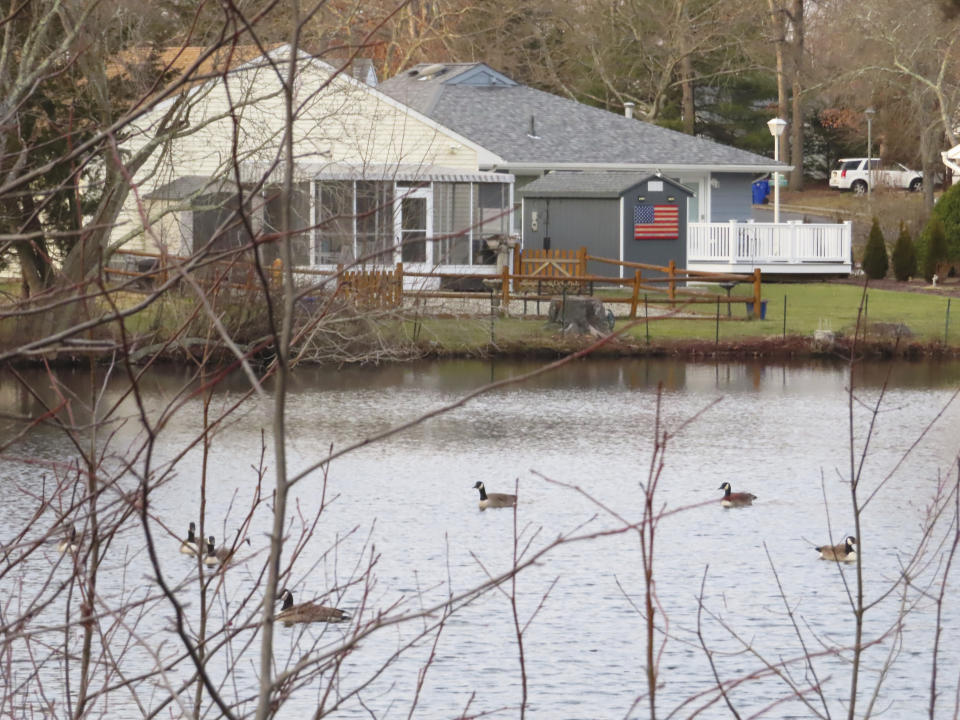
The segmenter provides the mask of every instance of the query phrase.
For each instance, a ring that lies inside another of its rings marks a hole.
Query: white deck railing
[[[841,263],[850,265],[852,228],[850,221],[836,224],[806,224],[798,222],[775,223],[741,223],[732,221],[725,223],[692,223],[688,225],[687,262],[723,262],[733,264],[772,264]]]

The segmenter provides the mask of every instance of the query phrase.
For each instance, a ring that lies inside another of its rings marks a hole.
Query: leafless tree
[[[152,171],[150,160],[197,127],[186,123],[202,97],[188,92],[201,80],[228,75],[229,64],[202,74],[203,53],[169,83],[159,79],[123,108],[114,108],[105,89],[107,51],[79,58],[101,113],[77,144],[52,161],[34,155],[41,147],[18,148],[24,126],[2,129],[6,164],[0,195],[12,208],[4,240],[34,276],[31,298],[3,305],[0,321],[20,326],[0,354],[30,411],[10,413],[0,449],[4,461],[28,466],[43,480],[16,489],[30,500],[31,515],[6,528],[1,560],[0,657],[4,677],[3,712],[17,718],[36,713],[80,719],[128,703],[144,716],[270,718],[300,692],[315,692],[315,718],[334,713],[347,702],[364,703],[364,694],[388,668],[413,647],[431,647],[412,697],[400,699],[414,716],[437,643],[454,615],[487,593],[503,592],[509,600],[521,674],[520,714],[529,707],[526,671],[527,630],[552,595],[552,583],[544,589],[533,612],[524,617],[516,600],[527,569],[546,562],[557,548],[615,534],[636,533],[643,578],[641,613],[646,621],[643,696],[654,718],[660,705],[661,658],[672,631],[656,587],[656,533],[661,520],[688,508],[661,508],[657,494],[666,451],[678,432],[689,432],[698,415],[669,429],[657,419],[639,519],[591,501],[614,523],[595,531],[587,520],[547,539],[522,525],[521,509],[515,512],[510,566],[436,602],[422,595],[378,606],[374,577],[381,556],[371,539],[362,540],[360,550],[341,559],[342,537],[332,542],[321,558],[342,567],[323,602],[335,603],[348,592],[358,601],[344,632],[290,633],[296,657],[278,660],[276,602],[280,589],[305,574],[305,547],[321,527],[329,501],[326,475],[340,458],[468,404],[479,396],[579,360],[611,340],[606,338],[526,375],[491,384],[407,422],[318,454],[308,468],[292,464],[287,408],[295,363],[306,351],[302,339],[323,333],[348,339],[352,333],[334,325],[350,313],[328,292],[317,314],[305,318],[297,306],[305,291],[294,275],[295,126],[303,111],[296,94],[300,54],[274,67],[282,108],[263,174],[236,184],[262,190],[269,180],[279,186],[281,214],[276,232],[259,232],[248,204],[240,201],[229,221],[247,229],[245,242],[226,250],[204,245],[141,294],[127,296],[134,281],[117,289],[106,272],[105,257],[114,247],[114,225],[126,199],[143,211],[137,178]],[[46,53],[30,54],[30,43],[8,48],[4,57],[20,66],[3,102],[5,123],[38,100],[35,89],[66,74],[76,49],[98,48],[97,25],[106,6],[91,4],[77,16],[59,6],[36,3],[9,8],[10,26],[25,20]],[[208,507],[213,449],[238,416],[256,402],[270,403],[270,439],[261,436],[249,474],[252,498],[217,521]],[[87,172],[102,171],[102,196],[73,220],[75,245],[51,263],[52,280],[29,257],[43,257],[44,210],[22,205],[43,199],[42,178],[63,166],[72,169],[50,189],[79,193]],[[949,556],[936,585],[921,588],[943,608],[949,599],[944,589],[956,546],[956,489],[948,486],[931,503],[929,531],[882,598],[902,591],[904,613],[910,613],[916,568],[927,561],[938,522],[954,523]],[[181,545],[185,528],[171,526],[157,505],[187,474],[198,495],[199,536],[188,571],[172,568],[165,547]],[[217,48],[265,44],[257,29],[270,10],[225,5]],[[32,383],[14,366],[67,347],[84,379],[80,392],[49,365],[43,383]],[[871,605],[859,571],[849,594],[858,625],[852,641],[851,717],[859,695],[859,666],[864,650],[877,640],[864,638],[862,620]],[[375,667],[358,670],[349,663],[363,643],[398,626],[413,628],[393,654]],[[170,356],[177,346],[185,370],[181,383],[158,407],[147,389],[151,366]],[[32,457],[26,440],[37,431],[60,433],[75,459]],[[293,50],[321,5],[284,5]],[[854,508],[863,507],[886,483],[865,488],[852,441],[850,479]],[[291,490],[319,476],[317,509],[306,512],[292,501]],[[164,439],[198,407],[202,421],[188,439],[168,448]],[[141,120],[156,110],[162,118],[150,138],[131,141]],[[267,512],[270,538],[264,548],[244,544]],[[211,562],[201,546],[208,533],[220,537],[227,554]],[[761,668],[736,682],[780,674],[783,662],[760,659]],[[134,328],[150,309],[172,314],[141,335]],[[245,260],[253,279],[239,294],[230,273]],[[239,137],[246,106],[239,102],[223,112]],[[269,245],[283,262],[278,280],[258,251]],[[217,393],[237,368],[246,380],[240,392]],[[794,662],[811,668],[818,654],[801,643]],[[240,140],[224,163],[239,181]],[[730,685],[718,674],[712,695],[723,696]],[[248,575],[237,581],[230,559],[240,560]],[[369,539],[370,530],[357,526],[347,534]],[[805,698],[809,690],[793,684],[790,694]],[[123,378],[122,392],[108,388],[113,378]],[[930,715],[937,699],[933,672]],[[895,636],[896,626],[884,629],[879,638]]]

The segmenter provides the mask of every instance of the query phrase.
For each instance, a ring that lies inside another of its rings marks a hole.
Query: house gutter
[[[768,164],[716,165],[638,163],[529,163],[502,162],[495,169],[504,170],[516,174],[542,174],[552,170],[607,171],[653,172],[660,171],[666,173],[689,172],[693,173],[714,172],[747,173],[788,172],[793,170],[795,166],[772,162]],[[485,167],[481,164],[481,169],[491,169]]]

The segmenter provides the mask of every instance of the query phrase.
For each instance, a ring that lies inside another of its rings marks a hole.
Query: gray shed
[[[552,172],[526,185],[518,191],[522,198],[522,244],[525,249],[575,249],[586,247],[588,254],[612,259],[665,266],[673,259],[679,269],[686,267],[687,203],[693,192],[681,184],[659,175],[619,172],[586,173],[576,172]],[[631,272],[618,272],[616,266],[591,262],[589,273],[627,277]]]

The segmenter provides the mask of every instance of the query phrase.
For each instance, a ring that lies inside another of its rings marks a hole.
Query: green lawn
[[[747,320],[745,305],[741,303],[731,304],[729,319],[726,304],[720,304],[719,339],[728,341],[743,338],[779,337],[784,335],[812,336],[816,329],[828,329],[837,333],[852,334],[864,296],[862,287],[827,283],[780,284],[768,283],[763,285],[763,297],[767,303],[765,319]],[[889,326],[903,324],[908,328],[916,341],[943,341],[948,299],[938,295],[870,289],[865,297],[866,319],[871,335],[893,336]],[[678,317],[653,316],[665,308],[650,294],[651,318],[648,326],[642,319],[627,334],[645,340],[648,331],[651,340],[714,340],[717,332],[716,304],[697,304],[678,308]],[[452,351],[489,343],[491,334],[489,317],[480,317],[471,321],[460,319],[428,319],[421,323],[421,336],[431,338],[433,343]],[[556,326],[548,326],[543,317],[526,316],[496,319],[493,332],[496,344],[517,344],[525,341],[548,347],[557,334]],[[960,303],[952,303],[949,345],[960,345]],[[751,286],[743,285],[732,290],[733,297],[750,297]],[[626,310],[626,305],[617,304],[617,327],[622,328],[629,320],[621,316]],[[724,292],[716,287],[702,288],[711,294]]]
[[[905,325],[918,340],[943,340],[948,299],[944,297],[930,294],[869,289],[864,297],[863,287],[825,283],[794,284],[765,283],[761,294],[767,302],[766,319],[724,324],[720,331],[727,336],[750,336],[783,334],[785,314],[787,334],[808,335],[820,328],[851,334],[856,324],[860,307],[863,302],[867,322],[872,330],[876,323]],[[733,295],[749,295],[749,288],[741,286],[734,289]],[[956,337],[960,339],[960,318],[954,318]],[[745,316],[743,307],[733,310]],[[951,306],[951,313],[955,315],[959,308]]]

